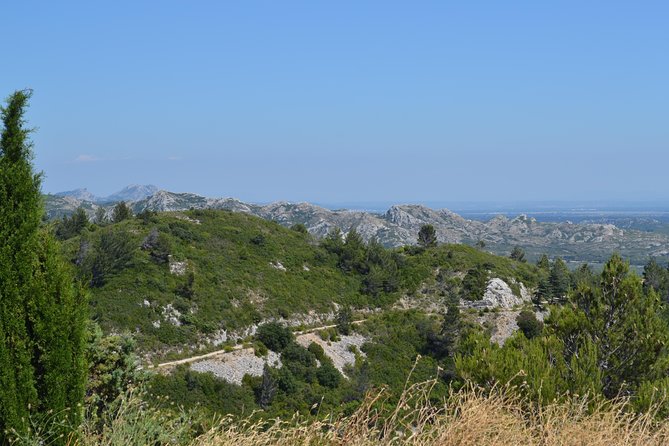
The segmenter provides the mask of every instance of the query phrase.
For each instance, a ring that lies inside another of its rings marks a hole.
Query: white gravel
[[[198,372],[211,372],[216,376],[231,383],[241,385],[243,377],[247,374],[251,376],[262,376],[264,366],[267,362],[270,366],[281,367],[280,357],[277,353],[270,351],[266,357],[259,357],[255,356],[253,349],[247,348],[221,354],[220,357],[209,359],[192,364],[191,369]]]
[[[211,372],[216,376],[231,383],[241,385],[243,377],[247,374],[251,376],[262,376],[264,366],[267,362],[271,366],[279,368],[282,366],[279,354],[269,350],[267,357],[256,357],[252,348],[245,348],[221,354],[215,357],[192,363],[191,369],[198,372]],[[327,342],[323,340],[315,333],[307,333],[296,337],[297,343],[307,348],[313,342],[321,345],[326,355],[332,360],[335,367],[343,374],[345,366],[355,364],[355,354],[349,350],[350,346],[355,346],[361,355],[366,356],[359,348],[369,339],[357,333],[346,336],[341,336],[340,341],[334,342]]]
[[[309,333],[298,336],[296,340],[298,344],[307,347],[313,342],[319,344],[323,349],[326,355],[332,360],[335,367],[343,374],[346,365],[353,365],[355,362],[355,354],[349,350],[350,346],[355,346],[361,355],[366,356],[359,348],[369,339],[359,334],[355,333],[351,335],[341,336],[340,341],[334,342],[327,342],[320,338],[319,334],[313,333]]]

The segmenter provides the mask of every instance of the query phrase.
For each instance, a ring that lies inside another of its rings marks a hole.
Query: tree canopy
[[[31,414],[51,412],[60,416],[69,416],[74,423],[81,416],[79,405],[83,400],[85,379],[84,338],[87,309],[84,293],[74,281],[72,272],[60,255],[60,250],[55,241],[41,225],[42,214],[41,175],[33,172],[32,160],[32,145],[29,139],[30,130],[25,127],[24,114],[31,95],[30,91],[17,91],[8,98],[6,106],[1,110],[3,128],[0,145],[0,444],[13,432],[22,432],[27,429]]]

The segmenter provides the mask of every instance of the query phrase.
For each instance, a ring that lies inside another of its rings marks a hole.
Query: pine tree
[[[95,212],[95,223],[96,223],[101,226],[105,224],[107,222],[106,211],[103,207],[98,207]]]
[[[132,217],[132,211],[127,205],[125,201],[121,201],[117,203],[113,209],[112,217],[112,221],[116,223],[123,221]]]
[[[82,231],[88,227],[90,223],[87,215],[83,208],[79,207],[70,217],[64,216],[60,222],[55,226],[55,235],[60,240],[66,240],[82,233]]]
[[[486,289],[488,281],[488,271],[481,264],[476,266],[468,271],[463,279],[462,284],[461,297],[464,299],[474,301],[482,299]]]
[[[549,280],[552,292],[553,298],[559,301],[563,301],[566,297],[568,290],[569,292],[570,278],[570,273],[565,263],[561,258],[557,258],[553,263],[550,271]]]
[[[322,240],[320,243],[320,246],[330,253],[340,257],[344,247],[344,243],[341,230],[337,227],[333,227],[328,233]]]
[[[644,289],[647,293],[651,288],[660,296],[662,300],[666,302],[669,301],[669,271],[665,268],[659,265],[655,259],[656,258],[650,258],[644,268],[643,275],[644,282],[643,283]]]
[[[629,266],[617,253],[606,264],[601,274],[599,287],[582,282],[570,298],[572,305],[561,308],[551,315],[553,330],[564,342],[567,360],[581,355],[584,340],[589,340],[596,347],[597,367],[600,371],[602,390],[605,396],[612,397],[623,394],[633,395],[642,382],[663,378],[669,364],[669,356],[666,346],[669,341],[669,327],[661,314],[661,303],[653,289],[644,292],[641,279],[629,270]]]
[[[367,272],[365,260],[365,256],[366,248],[365,243],[362,237],[354,227],[346,235],[342,251],[339,258],[339,267],[346,272],[357,272],[363,274]]]
[[[541,306],[546,301],[550,299],[552,295],[552,288],[548,276],[542,276],[539,280],[538,286],[533,301],[535,305]]]
[[[520,247],[519,246],[515,246],[512,251],[510,255],[510,259],[520,262],[526,262],[524,250]]]
[[[550,269],[550,262],[547,255],[543,254],[539,261],[537,262],[537,266],[542,270],[548,272]]]
[[[597,278],[592,269],[587,263],[583,263],[579,268],[572,272],[571,277],[572,288],[577,289],[580,284],[593,285],[597,282]]]
[[[434,226],[429,224],[421,225],[418,235],[418,245],[424,248],[428,248],[433,247],[437,245],[437,235]]]
[[[26,430],[31,414],[51,412],[58,414],[67,414],[74,423],[80,415],[78,404],[83,401],[85,377],[84,342],[86,305],[82,290],[74,283],[72,273],[67,264],[61,259],[59,247],[50,235],[40,227],[43,210],[40,189],[42,175],[33,173],[32,159],[32,146],[28,138],[30,131],[24,127],[24,115],[31,92],[19,90],[9,97],[6,107],[1,109],[3,127],[0,142],[0,443],[4,443],[13,430],[21,432]]]
[[[448,356],[453,357],[457,349],[460,339],[462,327],[462,321],[458,301],[454,299],[450,299],[447,305],[447,307],[441,327],[440,334],[443,344],[443,348]]]
[[[258,403],[263,410],[267,410],[271,404],[276,394],[277,388],[277,384],[275,379],[269,366],[265,363],[263,370],[262,381],[259,389],[258,390]]]

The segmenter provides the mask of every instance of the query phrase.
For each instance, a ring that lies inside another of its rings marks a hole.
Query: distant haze
[[[3,48],[0,95],[28,86],[35,91],[28,119],[38,130],[34,135],[37,168],[45,170],[44,190],[51,192],[87,187],[96,196],[106,196],[130,183],[155,184],[161,188],[259,202],[283,200],[331,203],[606,201],[669,201],[666,172],[669,161],[669,3],[665,2],[375,2],[209,2],[40,2],[10,2],[2,7],[4,36],[16,36]]]

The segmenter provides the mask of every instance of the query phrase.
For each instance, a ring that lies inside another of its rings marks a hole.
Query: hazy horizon
[[[312,204],[333,210],[341,209],[374,212],[384,212],[393,205],[421,205],[436,209],[448,209],[471,218],[483,218],[496,215],[515,215],[526,214],[537,217],[555,215],[565,216],[571,214],[593,215],[600,214],[623,216],[627,214],[635,216],[651,215],[655,216],[669,214],[669,200],[641,200],[637,201],[623,200],[577,200],[497,201],[454,201],[432,200],[394,201],[358,201],[352,200],[335,202],[308,201]],[[293,200],[283,199],[255,201],[223,194],[215,195],[207,195],[192,191],[169,190],[158,185],[129,184],[112,191],[117,194],[127,187],[139,186],[144,187],[153,187],[175,193],[191,193],[212,198],[230,198],[258,205],[264,205],[282,201],[294,203],[302,202],[307,200]],[[60,194],[85,190],[92,194],[96,199],[105,199],[108,195],[98,194],[86,187],[82,187],[64,191],[42,191],[48,194]]]

